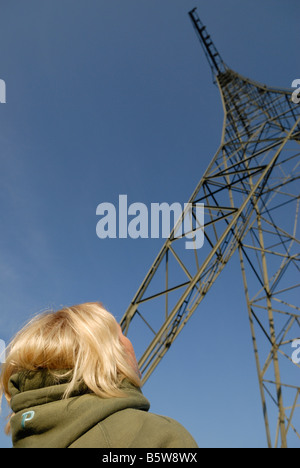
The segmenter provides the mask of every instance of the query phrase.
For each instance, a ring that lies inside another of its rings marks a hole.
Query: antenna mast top
[[[198,9],[195,8],[189,12],[189,15],[196,31],[201,44],[203,48],[214,76],[217,76],[227,71],[228,67],[227,67],[219,53],[211,39],[211,37],[208,33],[205,26],[200,19],[196,11]]]

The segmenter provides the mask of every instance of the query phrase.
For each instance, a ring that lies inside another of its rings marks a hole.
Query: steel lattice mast
[[[143,352],[139,364],[145,382],[168,350],[184,326],[203,300],[234,253],[239,253],[254,350],[267,437],[269,447],[286,447],[291,433],[299,438],[300,402],[299,365],[292,363],[292,342],[300,337],[299,279],[300,242],[298,229],[300,157],[300,106],[292,102],[291,92],[267,87],[242,76],[227,67],[194,9],[189,14],[221,94],[225,116],[221,144],[190,199],[194,211],[184,211],[152,265],[121,321],[121,325],[125,334],[138,327],[143,340],[141,347]],[[201,250],[185,248],[186,220],[188,216],[191,231],[202,230],[206,242]],[[203,202],[205,208],[205,229],[197,215],[197,206]],[[183,236],[176,235],[182,229]]]

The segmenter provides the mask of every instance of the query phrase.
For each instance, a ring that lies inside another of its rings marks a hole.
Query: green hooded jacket
[[[82,384],[77,386],[67,399],[62,399],[67,383],[56,383],[53,377],[47,371],[23,372],[15,374],[10,378],[9,387],[12,396],[11,403],[11,408],[14,413],[11,419],[12,442],[14,448],[174,448],[197,448],[196,442],[186,429],[179,423],[169,418],[149,413],[150,404],[139,389],[128,382],[124,380],[122,387],[129,396],[121,398],[102,398],[92,393]]]

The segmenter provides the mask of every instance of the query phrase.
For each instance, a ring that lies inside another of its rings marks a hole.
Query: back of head
[[[32,371],[47,370],[59,379],[69,375],[69,383],[64,396],[67,397],[77,383],[83,383],[93,392],[103,398],[126,396],[119,387],[125,378],[138,387],[142,384],[136,366],[120,340],[120,327],[114,317],[99,302],[92,302],[64,308],[55,312],[51,311],[37,315],[24,326],[16,335],[7,348],[6,360],[2,367],[0,378],[0,393],[4,393],[8,402],[10,401],[9,380],[12,375],[21,371]]]

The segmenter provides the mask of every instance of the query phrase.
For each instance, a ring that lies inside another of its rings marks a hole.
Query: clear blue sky
[[[127,194],[129,203],[138,201],[149,205],[153,202],[186,203],[220,143],[223,118],[221,103],[217,88],[212,84],[211,73],[188,16],[188,11],[196,6],[224,59],[230,67],[242,74],[272,86],[290,88],[292,81],[299,77],[299,22],[300,8],[298,0],[212,0],[88,0],[0,0],[0,78],[5,80],[7,88],[7,104],[0,104],[0,196],[1,218],[0,249],[0,338],[7,341],[36,311],[99,299],[117,318],[121,318],[162,244],[162,240],[141,239],[99,240],[96,235],[96,206],[103,202],[117,203],[119,194]],[[238,261],[235,257],[205,301],[204,313],[196,313],[145,386],[143,391],[151,403],[151,411],[177,419],[191,432],[201,447],[266,447],[266,440],[248,320]],[[10,447],[10,440],[0,432],[0,447]],[[0,430],[5,425],[2,415]]]

